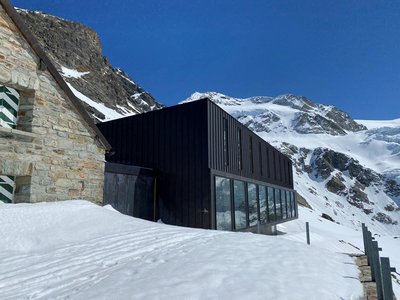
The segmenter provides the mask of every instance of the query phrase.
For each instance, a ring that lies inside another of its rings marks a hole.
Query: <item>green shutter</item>
[[[11,203],[13,202],[13,198],[15,186],[15,177],[13,176],[2,176],[4,175],[0,176],[0,201],[7,203]]]
[[[0,127],[11,128],[16,128],[17,117],[20,97],[18,92],[14,89],[1,85],[0,86]],[[13,203],[13,198],[15,186],[15,176],[10,176],[0,175],[0,201],[7,203]]]
[[[1,85],[0,86],[0,127],[11,128],[15,128],[16,126],[18,112],[19,102],[20,97],[18,92],[14,89]]]

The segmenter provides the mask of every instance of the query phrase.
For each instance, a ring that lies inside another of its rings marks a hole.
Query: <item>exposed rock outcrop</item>
[[[53,60],[61,72],[63,67],[81,72],[82,76],[75,78],[67,74],[63,77],[77,90],[94,101],[99,102],[123,115],[134,113],[140,113],[160,108],[162,107],[149,93],[144,90],[129,77],[123,70],[113,67],[103,55],[100,40],[97,33],[88,27],[79,23],[70,21],[42,13],[23,10],[18,10],[19,13],[46,52]],[[97,120],[103,120],[104,116],[101,112],[83,102],[83,104],[90,114]]]

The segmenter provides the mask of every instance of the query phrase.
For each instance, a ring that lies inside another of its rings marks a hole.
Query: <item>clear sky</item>
[[[246,97],[259,95],[274,96],[287,93],[305,96],[318,103],[336,105],[356,119],[389,119],[400,118],[400,1],[350,0],[313,1],[302,0],[106,0],[11,0],[16,7],[42,11],[86,24],[98,32],[102,41],[103,53],[114,66],[123,68],[128,74],[161,103],[171,105],[183,100],[196,91],[216,91],[237,97]]]

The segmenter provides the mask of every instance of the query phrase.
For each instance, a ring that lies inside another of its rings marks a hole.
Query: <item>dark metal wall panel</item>
[[[107,157],[107,161],[132,165],[154,169],[157,177],[157,198],[158,206],[157,211],[164,222],[171,224],[202,228],[210,228],[210,213],[205,213],[210,211],[210,174],[208,166],[208,154],[209,150],[207,128],[207,101],[198,101],[183,105],[179,105],[156,111],[98,124],[98,126],[112,146],[115,154]]]
[[[104,194],[104,204],[111,204],[115,209],[124,214],[152,221],[154,221],[154,178],[152,170],[139,168],[125,165],[118,164],[106,163],[105,173]]]
[[[292,164],[291,160],[238,121],[211,101],[207,101],[208,105],[209,147],[209,157],[208,162],[209,168],[215,170],[253,179],[289,188],[293,188],[292,173]],[[225,163],[226,159],[226,154],[224,151],[224,123],[226,118],[228,125],[228,155],[229,160],[227,164]],[[239,152],[237,131],[238,127],[241,131],[241,140],[242,150],[241,169],[239,165],[240,150]]]

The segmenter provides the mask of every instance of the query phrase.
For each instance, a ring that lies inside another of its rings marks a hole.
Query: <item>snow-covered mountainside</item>
[[[363,221],[375,232],[383,234],[400,234],[400,119],[389,121],[355,121],[346,113],[333,106],[316,104],[306,98],[288,94],[276,97],[252,97],[244,99],[236,98],[213,92],[195,93],[183,102],[194,101],[205,97],[209,98],[263,138],[293,159],[295,180],[295,188],[300,196],[304,198],[313,209],[329,216],[336,222],[358,229]]]
[[[50,56],[64,78],[73,88],[73,92],[82,101],[85,108],[95,121],[108,120],[161,108],[162,107],[153,97],[129,77],[122,69],[113,67],[102,54],[100,39],[95,31],[79,23],[70,21],[43,13],[19,9],[18,11],[20,15],[46,52]]]

